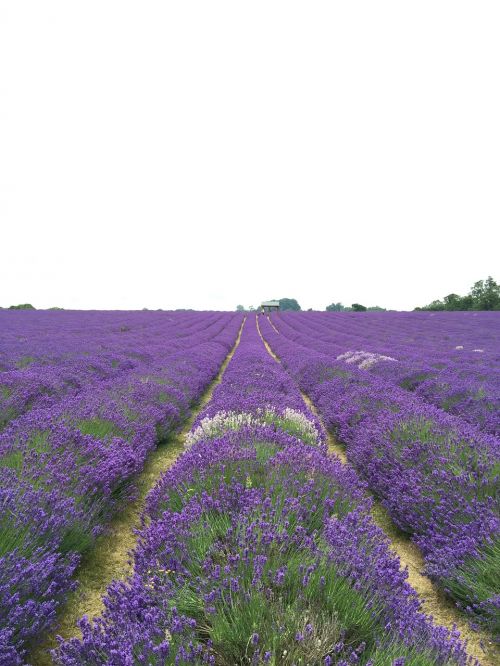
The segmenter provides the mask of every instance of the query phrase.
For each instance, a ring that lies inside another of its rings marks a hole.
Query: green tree
[[[426,306],[414,309],[417,310],[430,310],[435,311],[444,310],[451,311],[486,310],[500,310],[500,287],[492,277],[488,276],[487,280],[480,280],[475,282],[468,295],[462,296],[452,293],[444,297],[443,301],[436,300]]]
[[[357,312],[363,312],[367,310],[367,309],[365,306],[358,303],[353,303],[351,307],[352,307],[352,311]]]
[[[336,303],[331,303],[330,305],[326,306],[326,311],[339,312],[343,311],[347,308],[344,307],[342,303],[338,302]]]
[[[285,310],[296,311],[300,311],[301,309],[300,305],[299,304],[296,299],[284,298],[283,298],[279,300],[280,310],[285,311]]]
[[[472,296],[469,294],[461,298],[461,300],[460,305],[461,305],[460,309],[466,311],[475,309],[473,308],[474,304]]]
[[[472,298],[473,302],[473,309],[478,310],[496,310],[500,309],[500,287],[490,275],[486,280],[477,281],[473,286],[469,294]]]
[[[17,305],[12,305],[8,308],[11,309],[17,309],[15,310],[22,309],[29,309],[33,310],[35,309],[33,305],[29,304],[21,304]]]
[[[445,307],[444,303],[438,299],[433,301],[425,308],[432,311],[442,311],[446,308]]]
[[[443,301],[444,305],[444,309],[449,311],[460,310],[462,309],[462,297],[454,293],[452,293],[444,297]]]
[[[237,311],[242,312],[245,310],[244,306],[240,304],[238,304],[236,308]]]

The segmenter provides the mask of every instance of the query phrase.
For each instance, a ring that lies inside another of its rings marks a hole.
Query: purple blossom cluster
[[[175,327],[176,315],[164,312],[166,339],[162,339],[161,319],[154,315],[152,327],[142,313],[137,318],[131,313],[115,315],[114,323],[108,313],[95,313],[98,323],[109,317],[110,337],[97,332],[94,349],[109,345],[111,358],[134,359],[127,367],[92,382],[86,372],[92,363],[99,365],[99,350],[70,390],[55,391],[49,403],[40,402],[9,422],[0,436],[0,665],[22,664],[25,651],[54,621],[57,608],[75,584],[75,571],[82,553],[90,548],[111,517],[134,494],[133,478],[142,468],[149,452],[179,427],[215,376],[234,343],[242,322],[242,315],[199,313],[181,314]],[[42,372],[62,364],[61,379],[70,366],[75,371],[74,359],[82,352],[76,347],[71,354],[71,346],[60,331],[61,349],[72,359],[66,367],[63,357],[44,358],[44,364],[35,366]],[[137,327],[135,342],[113,355],[113,335],[123,335],[124,320]],[[71,336],[78,319],[74,312],[65,334]],[[37,380],[32,365],[14,373],[31,373],[33,387]],[[93,320],[89,314],[81,313],[83,327]],[[76,345],[83,341],[90,346],[91,336],[86,333]],[[0,386],[5,374],[11,379],[14,371],[0,372]],[[41,343],[32,340],[31,349],[40,349]]]
[[[425,401],[461,418],[489,433],[500,435],[500,373],[499,369],[500,351],[499,335],[500,317],[497,312],[452,312],[374,313],[280,313],[274,320],[279,331],[291,340],[307,348],[360,367],[406,390],[413,391]]]
[[[365,486],[352,469],[327,453],[322,433],[314,440],[309,437],[311,430],[291,427],[286,409],[298,413],[321,431],[321,427],[302,400],[296,384],[266,352],[252,320],[247,320],[239,345],[208,407],[192,429],[220,414],[246,413],[256,417],[249,423],[219,420],[228,428],[194,442],[162,478],[148,497],[142,531],[134,556],[134,573],[126,582],[115,582],[108,588],[103,616],[92,622],[84,617],[81,622],[82,638],[63,641],[53,656],[58,665],[108,664],[116,666],[139,664],[336,664],[373,666],[377,664],[467,664],[467,657],[457,635],[435,625],[421,612],[418,600],[380,530],[371,521]],[[271,413],[272,419],[259,418]]]
[[[0,431],[10,421],[32,409],[53,407],[62,397],[77,395],[84,389],[107,380],[117,380],[136,368],[142,372],[147,365],[155,365],[156,359],[189,349],[209,340],[222,331],[228,320],[228,315],[189,313],[176,314],[158,313],[100,313],[0,311],[0,329],[2,333],[2,345],[0,349]]]
[[[307,420],[313,424],[317,430],[319,443],[324,444],[324,434],[318,420],[305,405],[296,383],[270,356],[264,346],[252,319],[244,329],[244,338],[238,347],[236,361],[231,362],[224,375],[224,381],[217,386],[210,401],[204,410],[199,413],[193,427],[193,431],[205,419],[209,419],[220,413],[247,413],[255,415],[269,410],[279,415],[284,415],[286,410],[292,410],[299,414],[303,414]],[[269,424],[284,429],[283,418],[280,424]]]
[[[412,537],[424,554],[428,572],[475,621],[485,624],[498,640],[500,633],[500,452],[500,439],[423,400],[418,394],[407,391],[381,376],[348,362],[350,356],[340,359],[328,354],[329,344],[321,352],[319,343],[305,345],[313,336],[302,328],[303,316],[288,326],[290,319],[281,316],[274,321],[278,334],[265,316],[260,318],[263,335],[305,393],[309,395],[321,414],[326,425],[347,448],[348,458],[371,489],[382,501],[395,523]],[[392,369],[398,362],[382,361]],[[381,345],[377,354],[389,351]]]

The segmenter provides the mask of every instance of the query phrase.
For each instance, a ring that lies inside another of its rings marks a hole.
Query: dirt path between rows
[[[240,328],[236,341],[220,368],[219,372],[195,407],[179,432],[174,435],[167,443],[159,445],[149,456],[142,471],[136,478],[137,498],[131,502],[112,520],[105,533],[97,540],[93,549],[83,560],[77,572],[79,586],[60,610],[57,628],[48,635],[42,644],[32,651],[27,660],[32,666],[50,666],[54,663],[49,651],[57,647],[56,634],[64,638],[81,637],[81,633],[77,623],[85,613],[89,619],[99,616],[104,609],[103,596],[112,580],[124,580],[132,573],[133,563],[131,554],[137,541],[136,530],[140,528],[141,518],[147,495],[159,479],[172,465],[184,449],[185,438],[190,431],[197,416],[210,400],[239,344],[246,319],[245,317]]]
[[[500,649],[494,645],[490,635],[483,632],[472,631],[464,615],[454,604],[429,578],[421,573],[425,567],[424,559],[418,547],[402,532],[397,528],[380,502],[374,499],[372,517],[375,523],[388,537],[391,550],[398,556],[402,569],[408,569],[408,582],[416,591],[421,602],[423,612],[432,617],[437,624],[444,626],[451,630],[458,629],[463,640],[467,642],[467,654],[476,659],[484,666],[497,666],[500,662]],[[308,396],[301,392],[304,402],[321,423],[327,436],[329,452],[338,457],[343,464],[350,465],[344,448],[334,437],[325,426],[324,422],[316,407]],[[281,360],[274,352],[262,334],[256,317],[257,330],[268,352],[276,362],[281,364]]]
[[[267,314],[267,318],[269,322],[269,323],[274,330],[275,332],[279,334],[279,330],[276,327],[272,321],[271,317],[268,315]]]

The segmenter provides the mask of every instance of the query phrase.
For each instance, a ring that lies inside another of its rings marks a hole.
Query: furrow
[[[467,645],[467,651],[470,656],[476,659],[484,666],[494,666],[498,664],[499,654],[498,649],[494,646],[490,636],[480,631],[472,631],[463,615],[456,607],[438,588],[427,576],[421,573],[425,567],[424,559],[419,548],[409,539],[407,535],[397,528],[380,502],[373,499],[372,517],[375,523],[387,536],[391,550],[398,556],[402,569],[406,569],[408,573],[408,582],[416,591],[421,602],[422,611],[433,618],[435,622],[452,630],[457,628]],[[344,449],[326,427],[320,414],[311,399],[301,391],[304,401],[322,425],[327,437],[329,452],[337,456],[343,464],[350,465]],[[281,363],[280,359],[274,352],[261,332],[257,318],[257,328],[262,341],[268,352],[276,362]]]
[[[28,661],[33,666],[48,666],[53,664],[49,651],[58,646],[57,635],[67,639],[82,636],[77,623],[85,614],[90,620],[100,615],[104,609],[103,598],[110,583],[114,580],[124,580],[132,574],[132,553],[137,541],[137,531],[141,526],[141,519],[147,495],[161,477],[173,464],[184,449],[185,439],[199,413],[211,399],[214,390],[221,381],[225,371],[239,344],[246,319],[245,317],[240,328],[235,344],[225,359],[218,373],[178,433],[173,436],[165,443],[160,445],[150,454],[142,471],[136,478],[137,495],[135,500],[127,504],[124,508],[111,522],[106,532],[97,540],[93,549],[82,561],[77,573],[79,584],[77,590],[71,595],[59,614],[57,628],[48,635],[43,643],[36,647],[29,656]]]

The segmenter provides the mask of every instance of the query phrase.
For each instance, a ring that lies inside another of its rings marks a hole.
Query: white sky
[[[453,291],[465,294],[474,281],[491,274],[499,280],[500,157],[500,2],[422,1],[315,2],[219,1],[0,0],[0,306],[29,301],[37,307],[96,308],[163,308],[232,309],[239,303],[256,305],[265,298],[295,297],[304,308],[323,308],[332,301],[410,309]]]

